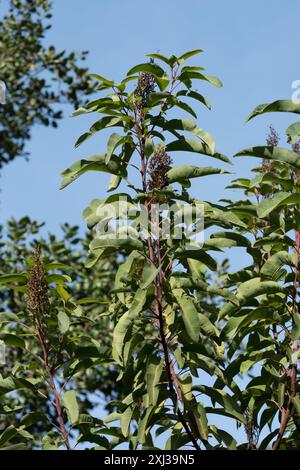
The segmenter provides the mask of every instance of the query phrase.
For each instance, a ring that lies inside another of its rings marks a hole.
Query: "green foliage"
[[[36,124],[57,127],[59,121],[63,116],[62,109],[65,102],[77,108],[82,100],[82,94],[91,92],[90,80],[86,75],[87,69],[81,66],[82,61],[86,58],[87,52],[79,53],[58,50],[53,46],[44,46],[44,37],[50,26],[52,2],[47,0],[8,0],[4,3],[3,8],[8,7],[8,11],[0,21],[0,33],[1,37],[0,52],[0,78],[6,85],[7,91],[6,104],[1,105],[0,120],[0,167],[20,156],[29,156],[26,152],[26,143],[30,139],[32,127]]]
[[[25,448],[40,448],[42,444],[47,448],[55,442],[55,447],[62,445],[61,436],[56,433],[58,424],[52,402],[47,398],[49,384],[41,351],[26,299],[28,273],[32,266],[32,250],[38,246],[42,247],[49,286],[48,294],[53,312],[47,316],[46,325],[47,342],[51,345],[50,362],[56,361],[55,374],[55,382],[59,388],[66,386],[69,390],[61,394],[62,404],[66,401],[66,411],[62,411],[65,420],[70,413],[70,435],[78,435],[79,426],[84,428],[80,439],[83,445],[84,437],[94,423],[90,416],[85,425],[82,416],[90,414],[97,405],[96,393],[107,401],[121,396],[127,391],[116,384],[117,371],[111,360],[111,346],[112,330],[109,318],[105,314],[112,299],[108,296],[114,273],[118,267],[118,262],[110,257],[90,270],[85,269],[84,264],[90,239],[79,235],[78,227],[73,227],[67,224],[62,225],[62,238],[49,234],[47,238],[43,238],[41,233],[42,225],[25,217],[19,221],[11,219],[5,227],[1,227],[0,258],[0,295],[2,310],[0,314],[0,338],[5,347],[5,362],[1,365],[0,392],[1,397],[0,416],[0,432],[4,433],[5,439],[1,437],[1,448],[5,449],[11,445],[21,445]],[[75,389],[78,394],[77,401],[81,415],[77,418],[76,402],[73,395]],[[22,429],[30,432],[30,440],[26,433]],[[14,430],[9,435],[8,429]],[[18,272],[9,275],[8,272]]]
[[[210,107],[208,101],[193,86],[204,81],[220,87],[219,79],[203,74],[203,67],[186,65],[186,61],[203,51],[193,50],[178,57],[149,54],[151,61],[132,67],[120,84],[94,73],[100,97],[75,111],[75,116],[96,113],[98,120],[78,139],[76,146],[109,127],[119,127],[109,137],[102,154],[77,161],[62,173],[62,189],[89,170],[111,174],[107,198],[92,200],[83,214],[90,231],[89,256],[83,268],[84,249],[74,261],[74,253],[51,238],[50,244],[40,241],[45,256],[38,250],[11,269],[11,261],[27,250],[17,240],[22,239],[31,221],[21,222],[12,244],[4,248],[3,274],[0,281],[5,307],[1,317],[1,336],[12,356],[0,381],[0,393],[8,399],[1,409],[7,423],[0,436],[0,446],[42,447],[46,449],[71,448],[74,442],[98,449],[113,449],[124,442],[130,450],[156,448],[159,436],[166,432],[165,449],[191,448],[199,449],[299,449],[299,373],[300,345],[299,284],[300,239],[298,123],[290,125],[285,134],[292,148],[278,147],[277,133],[272,129],[266,145],[255,146],[237,153],[237,157],[255,157],[261,159],[253,178],[236,178],[228,187],[243,190],[242,200],[224,199],[218,204],[196,200],[188,191],[191,179],[227,172],[212,166],[173,165],[178,152],[192,152],[203,158],[229,163],[229,158],[216,151],[212,136],[198,127],[185,113],[197,118],[192,102]],[[103,421],[92,416],[88,395],[96,390],[96,377],[111,384],[113,371],[118,374],[111,390],[110,412]],[[215,256],[232,247],[248,254],[249,265],[231,273],[227,261],[219,265]],[[202,243],[189,239],[189,230],[182,232],[182,216],[187,213],[193,226],[198,224],[204,214],[203,226],[211,235]],[[248,119],[272,111],[300,113],[297,105],[287,99],[257,107]],[[211,423],[210,414],[223,416],[244,429],[244,439],[236,440],[231,429],[224,430]],[[153,209],[161,203],[173,209],[143,226],[142,214],[148,220]],[[51,425],[44,426],[36,409],[38,393],[46,410],[43,416],[51,417]],[[76,230],[68,227],[65,238],[77,236]],[[121,183],[128,186],[128,193],[115,191]],[[75,262],[76,270],[68,269],[70,258]],[[30,230],[38,231],[39,227],[33,222]],[[203,379],[207,373],[212,379],[208,382]],[[164,230],[167,221],[171,232]],[[37,439],[42,428],[42,440]],[[35,291],[38,278],[40,289]]]

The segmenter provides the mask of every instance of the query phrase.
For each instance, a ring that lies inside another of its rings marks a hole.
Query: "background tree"
[[[36,334],[31,333],[26,312],[28,308],[25,292],[24,270],[32,265],[32,253],[39,247],[42,251],[48,268],[52,267],[52,273],[46,278],[49,285],[49,301],[55,303],[59,297],[69,313],[74,312],[74,323],[62,314],[60,324],[55,321],[55,327],[51,333],[47,332],[47,342],[53,345],[57,354],[57,336],[67,332],[72,338],[71,351],[61,350],[63,362],[58,364],[55,372],[56,382],[60,386],[64,383],[68,374],[68,387],[77,390],[80,396],[80,413],[85,414],[90,413],[100,404],[104,408],[109,400],[117,398],[121,393],[119,385],[116,381],[117,373],[110,360],[111,352],[112,330],[108,316],[101,316],[106,310],[113,283],[113,275],[119,264],[112,256],[88,271],[84,266],[90,237],[82,238],[79,234],[79,229],[66,224],[62,226],[62,237],[49,234],[46,239],[39,234],[43,225],[25,217],[19,221],[12,219],[1,230],[0,259],[0,299],[1,303],[0,326],[0,338],[5,347],[5,356],[0,368],[1,375],[0,388],[1,401],[0,414],[0,433],[4,431],[4,436],[0,437],[1,447],[18,444],[40,448],[43,436],[46,446],[50,443],[45,437],[55,431],[56,413],[51,400],[45,400],[49,385],[46,379],[36,385],[34,379],[41,376],[41,359],[42,355]],[[27,443],[23,436],[15,431],[23,427],[33,436]],[[10,395],[4,379],[15,380],[16,384],[10,384],[14,389],[14,393]],[[32,380],[35,386],[22,387],[22,379]],[[74,344],[78,344],[77,354],[74,350]],[[60,375],[62,368],[64,373]]]
[[[6,84],[7,91],[6,104],[1,106],[0,119],[0,167],[20,156],[28,156],[26,149],[26,143],[30,138],[32,129],[35,124],[57,127],[59,120],[63,117],[62,106],[66,102],[77,108],[82,98],[82,92],[89,94],[91,90],[86,68],[82,67],[81,63],[86,57],[87,52],[77,53],[58,50],[53,46],[48,47],[43,43],[47,31],[50,27],[52,2],[47,0],[6,0],[3,5],[7,7],[7,12],[0,22],[0,80]]]

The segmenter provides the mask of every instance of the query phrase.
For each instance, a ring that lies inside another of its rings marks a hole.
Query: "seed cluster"
[[[272,125],[269,128],[269,133],[266,140],[267,146],[273,147],[277,147],[279,143],[280,137],[279,135]],[[263,159],[262,168],[264,172],[270,172],[274,170],[274,166],[273,163],[266,159]]]
[[[300,155],[300,140],[298,140],[292,147],[293,151],[299,155]]]
[[[136,90],[134,91],[135,103],[136,107],[140,110],[147,106],[150,93],[154,92],[155,86],[155,81],[154,76],[147,72],[143,72],[139,77]]]
[[[50,305],[48,295],[48,286],[46,278],[44,263],[42,257],[40,248],[36,248],[33,253],[33,265],[31,270],[29,274],[28,289],[26,298],[28,307],[32,312],[35,316],[39,317],[48,313]]]
[[[171,168],[173,162],[171,157],[167,154],[164,145],[159,145],[155,152],[150,159],[148,169],[150,176],[150,180],[148,185],[150,191],[157,190],[161,190],[168,185],[168,180],[167,173]]]

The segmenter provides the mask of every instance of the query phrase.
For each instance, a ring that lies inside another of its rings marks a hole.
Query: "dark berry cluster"
[[[138,80],[137,87],[134,93],[136,107],[140,110],[147,106],[150,93],[154,92],[155,86],[155,81],[154,76],[147,72],[143,72],[140,76]]]
[[[35,316],[39,317],[47,313],[48,313],[50,305],[48,295],[48,287],[43,259],[42,257],[40,248],[36,248],[33,253],[33,265],[29,274],[27,297],[27,304],[29,308]]]
[[[161,145],[157,149],[150,159],[148,169],[150,176],[149,186],[149,190],[153,191],[154,190],[161,190],[168,185],[168,180],[167,173],[171,168],[172,162],[172,158],[167,154],[165,150],[165,146]]]

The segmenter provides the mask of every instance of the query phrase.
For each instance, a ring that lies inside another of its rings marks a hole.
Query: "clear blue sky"
[[[201,91],[211,100],[213,107],[212,112],[199,107],[198,120],[199,126],[211,132],[216,140],[219,151],[231,156],[239,149],[256,144],[264,143],[268,124],[273,123],[282,133],[293,117],[270,115],[258,118],[248,124],[244,124],[245,117],[257,104],[291,96],[291,83],[300,78],[299,32],[300,0],[254,0],[247,2],[236,0],[216,0],[212,2],[201,0],[180,1],[174,0],[143,2],[136,0],[65,0],[55,2],[53,26],[47,37],[47,42],[68,50],[91,50],[87,63],[91,71],[119,80],[131,66],[144,60],[143,54],[158,51],[164,54],[180,54],[187,50],[200,48],[206,52],[198,57],[199,64],[205,66],[208,74],[217,75],[223,80],[224,88],[217,89],[205,84],[201,85]],[[84,226],[81,213],[93,197],[105,197],[105,191],[109,176],[102,174],[88,174],[63,191],[59,191],[60,172],[75,160],[103,151],[105,147],[105,137],[95,137],[78,149],[74,150],[74,142],[96,118],[87,116],[70,118],[71,109],[66,109],[66,116],[57,130],[36,126],[28,150],[31,155],[29,164],[19,158],[4,169],[0,180],[1,192],[0,216],[2,221],[12,216],[17,218],[27,214],[36,219],[46,221],[48,230],[57,231],[60,223],[66,221]],[[200,199],[217,201],[219,197],[224,197],[224,189],[231,177],[221,176],[207,177],[192,183],[193,194]],[[235,159],[233,170],[244,176],[255,163],[255,159]],[[176,163],[209,164],[202,156],[187,154],[179,156],[175,154]],[[232,251],[233,264],[238,263],[238,256]]]

